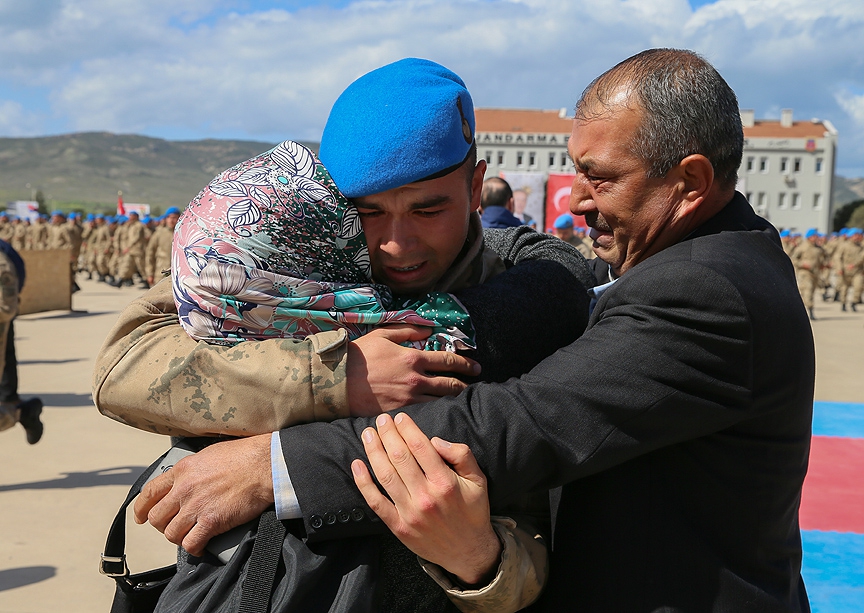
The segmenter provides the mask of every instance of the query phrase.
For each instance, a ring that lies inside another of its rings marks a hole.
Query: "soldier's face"
[[[481,160],[473,170],[464,167],[437,179],[413,183],[351,201],[358,210],[368,246],[374,281],[388,285],[397,295],[414,295],[430,291],[455,261],[465,244],[468,233],[470,214],[479,207],[483,178],[485,171],[485,161]]]

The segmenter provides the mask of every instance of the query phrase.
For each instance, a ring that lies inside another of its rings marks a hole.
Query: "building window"
[[[801,158],[795,158],[793,164],[793,172],[798,174],[801,170]]]
[[[791,208],[797,210],[801,208],[800,198],[800,194],[798,193],[793,193],[792,196],[792,203]]]
[[[784,157],[782,157],[780,163],[780,169],[781,173],[785,173],[784,174],[788,172],[788,158]]]
[[[555,164],[556,156],[554,152],[550,152],[549,155],[549,167],[551,168],[555,166]]]
[[[504,166],[504,152],[502,151],[498,151],[497,156],[497,164],[500,168]]]
[[[765,210],[768,204],[767,195],[765,192],[759,192],[758,197],[758,206],[760,210]]]
[[[816,210],[821,210],[822,208],[822,194],[818,193],[814,194],[813,203],[813,209]]]
[[[517,167],[522,167],[524,163],[524,152],[520,151],[517,151],[516,156],[516,163]]]
[[[815,172],[819,174],[822,174],[823,170],[823,158],[816,158],[815,165]]]
[[[568,157],[567,153],[561,153],[561,166],[562,170],[566,170],[568,167]]]
[[[748,202],[753,203],[753,192],[747,192],[745,196]]]
[[[533,167],[532,168],[536,167],[536,153],[534,152],[529,152],[529,167]]]
[[[759,171],[763,173],[769,172],[768,171],[768,158],[766,157],[761,157],[759,163]]]
[[[784,192],[780,192],[778,196],[778,208],[781,209],[785,209],[787,206],[786,199],[786,195],[788,195]]]
[[[754,168],[754,164],[755,158],[752,156],[748,156],[746,162],[746,168],[747,172],[753,172]]]
[[[485,159],[488,165],[491,165],[492,161],[492,155],[493,155],[492,151],[487,150],[485,153]]]

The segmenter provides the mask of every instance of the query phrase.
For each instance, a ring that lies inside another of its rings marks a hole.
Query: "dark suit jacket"
[[[458,397],[406,409],[427,434],[469,443],[488,477],[493,508],[520,493],[564,485],[557,516],[549,584],[536,608],[546,611],[678,611],[769,612],[810,610],[800,575],[801,551],[797,512],[808,458],[815,363],[811,328],[797,291],[793,270],[773,227],[757,216],[739,193],[720,213],[683,241],[643,261],[622,276],[600,299],[583,336],[539,364],[528,374],[501,384],[477,384]],[[364,456],[358,435],[372,420],[342,420],[291,428],[281,432],[282,446],[311,539],[327,539],[374,529],[380,522],[361,521],[313,527],[309,518],[345,509],[368,509],[351,482],[349,461]]]

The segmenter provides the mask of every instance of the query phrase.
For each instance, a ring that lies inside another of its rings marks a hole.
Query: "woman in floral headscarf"
[[[244,340],[278,337],[303,338],[322,331],[344,328],[353,340],[379,325],[403,323],[433,328],[430,338],[419,344],[421,348],[454,350],[473,346],[473,329],[465,309],[450,294],[434,293],[414,301],[396,301],[386,286],[372,284],[367,247],[358,212],[338,190],[326,169],[308,148],[287,140],[269,151],[219,174],[190,204],[175,228],[172,261],[173,290],[181,324],[191,337],[211,343],[232,344]]]

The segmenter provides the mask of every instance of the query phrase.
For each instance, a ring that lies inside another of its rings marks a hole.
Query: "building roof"
[[[570,134],[572,127],[573,116],[566,117],[566,109],[562,111],[556,110],[500,109],[475,109],[476,132],[506,133],[511,132],[560,134]]]
[[[505,133],[527,133],[570,134],[574,117],[565,115],[567,110],[498,109],[475,109],[476,132]],[[782,127],[780,120],[756,120],[753,126],[744,128],[744,138],[824,138],[826,132],[833,132],[833,127],[821,121],[794,121],[790,127]]]
[[[824,138],[827,132],[832,130],[821,121],[794,121],[791,127],[783,127],[779,120],[756,120],[753,127],[744,127],[744,134],[745,138]]]

